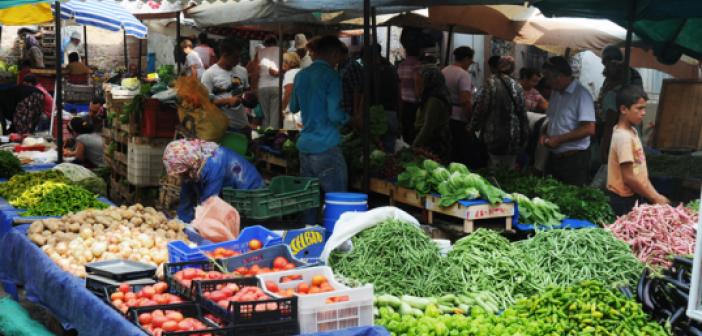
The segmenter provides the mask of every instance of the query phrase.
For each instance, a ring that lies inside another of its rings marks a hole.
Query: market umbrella
[[[547,15],[588,17],[593,18],[606,18],[631,28],[639,37],[652,46],[659,61],[665,64],[673,64],[684,54],[698,59],[702,58],[702,1],[696,0],[634,0],[622,1],[600,0],[538,0],[533,3]]]
[[[97,27],[103,29],[116,32],[122,30],[128,35],[141,39],[145,39],[148,31],[146,26],[130,13],[115,2],[111,0],[70,0],[72,1],[62,2],[61,9],[61,18],[65,20],[73,19],[78,24]]]
[[[38,23],[49,22],[53,19],[52,11],[50,5],[45,3],[39,3],[35,4],[28,4],[2,9],[0,9],[0,24],[4,25],[13,26],[33,25]]]

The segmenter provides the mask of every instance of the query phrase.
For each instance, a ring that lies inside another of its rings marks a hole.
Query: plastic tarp
[[[374,327],[363,327],[351,328],[342,330],[326,332],[322,332],[310,334],[306,334],[303,336],[389,336],[390,334],[385,328],[376,326]]]
[[[50,5],[46,3],[39,3],[37,4],[28,4],[2,9],[0,9],[0,24],[5,25],[19,26],[26,25],[33,25],[39,23],[49,22],[53,20],[53,14]],[[0,1],[0,7],[4,4]]]
[[[655,52],[661,62],[671,64],[678,60],[682,53],[698,59],[702,58],[702,1],[696,0],[638,0],[636,4],[634,32],[647,43],[653,46]],[[632,1],[590,0],[538,0],[533,3],[548,16],[573,17],[606,18],[625,26],[629,20],[632,8]]]
[[[46,307],[67,327],[74,328],[82,335],[119,335],[123,336],[144,335],[139,329],[86,289],[84,281],[63,271],[42,251],[23,234],[17,230],[11,230],[5,234],[0,236],[0,245],[2,249],[0,256],[0,281],[17,283],[23,285],[28,299]]]

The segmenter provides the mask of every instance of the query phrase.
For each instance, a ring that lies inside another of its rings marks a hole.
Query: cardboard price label
[[[468,209],[466,219],[471,220],[476,220],[503,217],[514,216],[514,208],[513,204],[503,204],[505,203],[496,206],[484,205],[473,206]]]

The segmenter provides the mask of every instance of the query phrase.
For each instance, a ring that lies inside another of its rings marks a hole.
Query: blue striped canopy
[[[61,2],[61,18],[65,20],[74,19],[78,24],[96,27],[112,31],[119,31],[123,29],[126,34],[142,39],[146,38],[148,28],[125,9],[115,2],[111,0],[69,0],[71,1]]]

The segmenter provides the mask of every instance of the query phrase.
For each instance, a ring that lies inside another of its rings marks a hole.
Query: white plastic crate
[[[138,144],[130,142],[128,145],[127,160],[127,179],[129,183],[138,186],[158,186],[163,170],[163,163],[162,158],[165,150],[165,146],[158,146]]]
[[[295,294],[298,298],[298,315],[301,334],[337,330],[354,327],[373,325],[373,286],[369,284],[359,288],[350,288],[336,281],[330,267],[320,266],[258,275],[264,289],[270,296],[279,297],[277,294],[269,292],[265,287],[266,281],[272,281],[277,284],[280,289],[295,289],[299,283],[304,282],[310,284],[314,275],[324,275],[335,291],[323,293],[301,295]],[[281,278],[291,275],[301,275],[303,279],[281,283]],[[332,303],[327,303],[327,299],[342,296],[348,296],[348,301]]]
[[[690,318],[699,322],[702,322],[702,233],[702,215],[698,220],[695,250],[693,262],[693,271],[690,286],[688,305],[686,315]],[[702,194],[700,199],[702,203]],[[702,210],[702,206],[701,204],[700,210]]]

